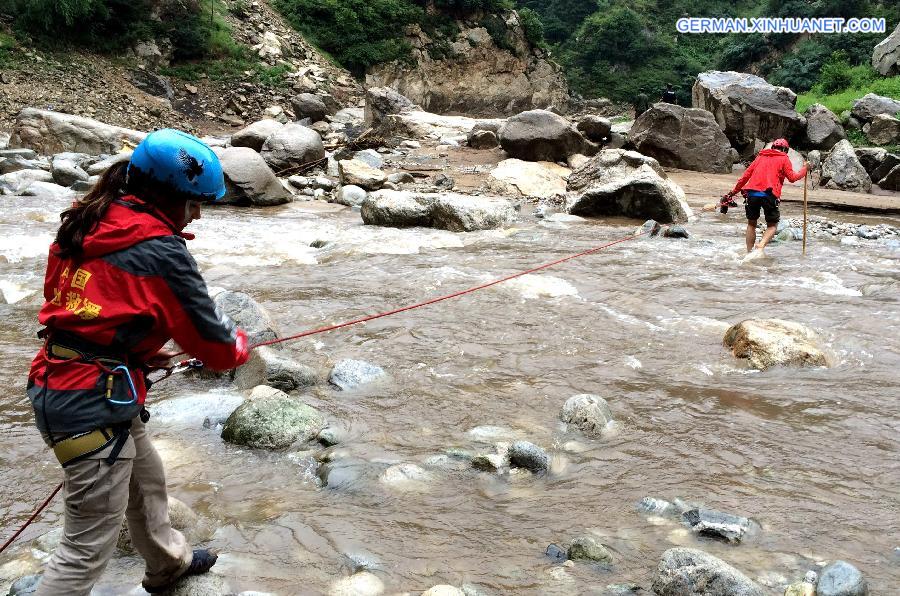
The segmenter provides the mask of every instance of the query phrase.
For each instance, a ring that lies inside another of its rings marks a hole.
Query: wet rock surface
[[[222,438],[228,442],[258,449],[283,449],[298,441],[303,442],[314,439],[327,423],[321,412],[274,388],[259,385],[251,393],[250,397],[230,415],[222,430]]]
[[[636,120],[629,133],[629,140],[638,152],[653,158],[664,166],[704,172],[730,173],[732,168],[731,145],[714,118],[712,113],[703,109],[692,109],[666,103],[655,103]]]
[[[869,592],[867,582],[859,570],[851,564],[840,560],[827,565],[821,572],[816,589],[817,596],[867,596]]]
[[[735,568],[721,560],[700,550],[687,548],[673,548],[664,552],[652,584],[652,591],[659,596],[765,596],[764,589]]]
[[[764,370],[773,366],[827,366],[827,360],[819,342],[818,336],[810,329],[798,323],[776,319],[743,321],[729,328],[724,337],[725,346],[731,348],[733,355],[738,358],[746,358],[752,367]]]
[[[339,362],[334,366],[329,376],[329,382],[335,387],[341,390],[352,390],[385,377],[386,375],[385,371],[380,367],[365,361],[347,359]]]
[[[576,427],[586,434],[596,436],[601,436],[613,419],[612,413],[607,402],[600,396],[589,394],[580,394],[571,397],[564,403],[560,416],[561,420]]]
[[[516,441],[509,447],[509,458],[511,465],[518,467],[523,468],[535,473],[543,473],[549,471],[550,459],[545,450],[532,443],[525,441]]]

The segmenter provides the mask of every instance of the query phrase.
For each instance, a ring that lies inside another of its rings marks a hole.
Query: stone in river
[[[724,540],[731,543],[740,543],[746,534],[753,529],[754,523],[747,518],[703,508],[693,508],[683,513],[683,518],[695,533]]]
[[[858,569],[848,562],[838,560],[825,567],[821,573],[816,590],[817,596],[867,596],[869,592],[866,580]]]
[[[516,441],[510,446],[509,453],[509,458],[512,465],[530,470],[535,473],[546,472],[549,467],[550,460],[545,450],[527,441]]]

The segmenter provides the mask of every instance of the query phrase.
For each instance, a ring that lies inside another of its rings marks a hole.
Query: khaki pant
[[[160,586],[168,583],[183,573],[192,561],[192,551],[182,534],[171,528],[168,513],[168,501],[164,471],[161,459],[152,444],[145,424],[136,418],[132,423],[131,437],[125,445],[118,460],[111,467],[103,460],[109,449],[64,468],[65,514],[64,534],[48,565],[35,596],[88,596],[93,586],[102,574],[115,548],[124,516],[127,520],[132,543],[146,563],[145,586]]]

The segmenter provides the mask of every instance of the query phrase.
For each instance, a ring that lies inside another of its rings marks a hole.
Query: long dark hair
[[[80,257],[83,251],[83,242],[86,236],[96,229],[112,202],[123,195],[126,182],[127,167],[129,162],[125,160],[110,166],[101,176],[90,191],[80,200],[70,208],[62,212],[61,217],[62,223],[57,233],[55,241],[58,246],[58,256],[63,259]]]

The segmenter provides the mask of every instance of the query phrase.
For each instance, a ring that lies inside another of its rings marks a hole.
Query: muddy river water
[[[767,262],[741,267],[742,219],[710,215],[689,226],[690,240],[640,239],[463,298],[290,344],[287,353],[323,372],[343,357],[367,360],[385,368],[390,380],[347,393],[321,384],[303,395],[348,431],[335,456],[353,462],[337,488],[320,487],[311,455],[303,446],[272,454],[227,445],[203,421],[228,415],[242,396],[225,382],[179,378],[151,392],[152,430],[167,468],[170,490],[218,528],[208,543],[224,552],[217,567],[233,591],[256,590],[282,594],[320,594],[351,568],[350,558],[366,559],[390,592],[419,592],[435,584],[472,585],[494,594],[584,594],[618,582],[649,586],[662,551],[677,545],[699,547],[733,564],[777,593],[822,562],[844,558],[864,572],[873,594],[896,594],[900,585],[900,335],[900,250],[880,240],[849,246],[815,238],[804,261],[799,242],[771,246]],[[190,245],[210,285],[247,292],[267,308],[284,334],[340,321],[461,289],[627,235],[640,221],[540,221],[525,210],[513,229],[465,234],[420,229],[398,230],[363,226],[357,212],[300,202],[272,210],[211,209],[191,227],[199,237]],[[61,472],[35,430],[24,390],[28,365],[38,347],[36,318],[46,250],[65,202],[4,197],[0,201],[0,287],[8,303],[0,306],[0,522],[4,539],[61,480]],[[833,367],[750,371],[722,347],[722,334],[730,324],[756,315],[803,322],[821,334]],[[635,506],[642,497],[682,498],[759,521],[761,531],[738,547],[696,537],[674,522],[653,518]],[[444,456],[452,447],[482,452],[492,441],[523,437],[549,450],[553,464],[549,475],[491,475]],[[598,441],[563,428],[557,416],[567,397],[592,392],[608,400],[618,424],[617,432]],[[613,551],[614,565],[560,567],[543,555],[547,545],[593,533]],[[139,558],[117,555],[95,591],[104,595],[132,593],[143,571]],[[30,541],[62,522],[59,499],[0,565],[28,558]],[[393,486],[378,480],[385,467],[402,463],[418,464],[429,474],[426,480]]]

